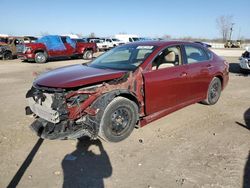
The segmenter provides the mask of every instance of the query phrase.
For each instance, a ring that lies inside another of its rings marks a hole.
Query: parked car
[[[105,42],[103,43],[107,44],[108,48],[111,49],[111,48],[125,44],[125,43],[119,40],[120,39],[112,38],[100,38]]]
[[[31,126],[36,133],[43,138],[52,139],[73,139],[85,136],[89,136],[95,138],[98,136],[110,142],[118,142],[128,137],[135,127],[141,127],[168,114],[184,107],[201,101],[206,104],[211,105],[215,104],[219,99],[222,90],[226,87],[229,77],[229,66],[227,62],[208,49],[198,44],[189,42],[167,41],[142,42],[130,43],[114,48],[100,56],[88,64],[74,65],[56,69],[46,73],[42,74],[36,78],[31,89],[26,94],[29,105],[26,109],[26,113],[30,114],[34,113],[36,118],[34,122]]]
[[[240,40],[235,40],[237,41],[231,40],[227,40],[227,41],[224,45],[225,48],[241,48],[242,41]]]
[[[48,61],[49,59],[66,58],[77,57],[81,57],[84,59],[92,59],[93,55],[96,51],[97,47],[96,48],[96,44],[92,43],[82,42],[77,42],[73,40],[69,37],[65,36],[52,35],[48,35],[41,38],[36,41],[36,43],[23,44],[19,49],[18,52],[18,58],[22,59],[23,60],[34,61],[37,63],[44,63]]]
[[[9,60],[17,57],[18,46],[21,44],[25,43],[23,42],[30,43],[32,42],[32,38],[28,36],[26,37],[11,37],[1,38],[0,51],[0,58],[2,58],[4,60]]]
[[[250,73],[250,47],[246,47],[246,50],[239,59],[240,60],[240,64],[241,72],[246,73]]]
[[[109,48],[108,44],[104,42],[105,41],[100,38],[86,38],[84,39],[91,43],[95,43],[97,45],[98,51],[105,51],[109,49]]]
[[[197,41],[194,42],[198,44],[199,44],[207,48],[211,48],[213,46],[211,45],[203,42]]]

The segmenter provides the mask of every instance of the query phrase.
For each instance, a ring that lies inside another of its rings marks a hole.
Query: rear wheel
[[[47,61],[47,57],[45,53],[43,52],[37,52],[35,55],[35,62],[38,63],[45,63]]]
[[[83,59],[87,60],[91,60],[93,57],[93,52],[90,50],[86,50],[83,54]]]
[[[3,55],[3,60],[11,60],[13,57],[11,52],[10,51],[6,51]]]
[[[130,135],[134,128],[136,124],[138,117],[138,108],[136,104],[134,102],[123,97],[117,97],[111,101],[106,108],[103,114],[100,125],[99,136],[100,136],[104,139],[111,142],[117,142],[121,141],[125,139]]]
[[[207,94],[207,96],[206,100],[202,101],[202,102],[206,104],[211,105],[215,104],[219,100],[222,88],[221,81],[218,77],[214,77],[210,83]]]

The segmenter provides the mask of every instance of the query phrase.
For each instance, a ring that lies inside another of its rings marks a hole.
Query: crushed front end
[[[84,136],[95,138],[98,136],[100,123],[106,106],[117,96],[124,95],[133,97],[136,101],[139,107],[139,116],[142,117],[144,116],[143,80],[140,68],[135,73],[129,72],[122,77],[111,81],[84,87],[69,89],[61,89],[41,87],[35,85],[27,92],[26,97],[29,104],[26,108],[26,114],[29,115],[33,114],[36,119],[31,126],[32,130],[39,136],[46,139],[75,139]]]
[[[85,111],[82,111],[84,102],[88,99],[91,92],[87,91],[67,91],[63,89],[41,88],[33,86],[27,93],[26,96],[29,104],[26,108],[26,114],[28,115],[33,114],[36,119],[31,125],[32,130],[39,136],[46,139],[75,139],[83,136],[96,137],[98,133],[97,126],[89,116],[89,114],[93,115],[97,114],[95,110],[88,110],[86,109],[88,105],[84,105],[86,106]]]

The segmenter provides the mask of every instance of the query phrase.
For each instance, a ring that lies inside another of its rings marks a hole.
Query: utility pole
[[[229,40],[231,41],[232,34],[233,30],[233,26],[236,24],[234,23],[231,24],[230,33]]]

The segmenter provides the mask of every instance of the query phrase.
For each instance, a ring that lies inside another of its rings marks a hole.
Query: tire
[[[83,54],[83,59],[87,60],[91,60],[93,57],[93,52],[90,50],[86,50]]]
[[[10,51],[6,51],[3,55],[3,60],[9,60],[13,59],[12,53]]]
[[[201,102],[208,105],[212,105],[216,104],[220,97],[222,88],[221,80],[217,77],[214,77],[210,83],[207,93],[207,97],[206,100],[205,100]]]
[[[43,52],[37,52],[35,55],[35,62],[38,63],[46,63],[47,59],[47,57],[45,53]]]
[[[126,98],[122,97],[116,97],[109,103],[104,111],[103,115],[101,119],[100,127],[99,132],[99,136],[105,140],[111,142],[119,142],[127,138],[132,132],[135,127],[136,124],[138,119],[138,108],[136,104],[132,101]]]

